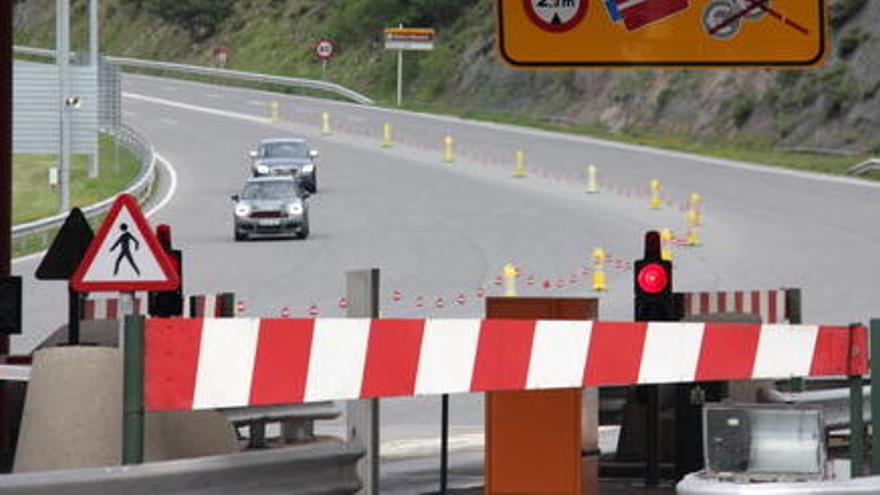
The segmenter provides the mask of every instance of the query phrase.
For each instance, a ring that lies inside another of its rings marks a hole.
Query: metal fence
[[[155,154],[152,145],[136,131],[122,124],[116,129],[107,132],[139,159],[141,166],[140,173],[134,182],[122,192],[131,194],[141,200],[145,199],[151,194],[157,167]],[[12,230],[13,240],[29,235],[39,233],[45,233],[47,238],[50,230],[61,226],[67,217],[67,211],[57,215],[22,224],[15,225]],[[110,207],[115,199],[115,196],[81,209],[87,217],[93,217],[105,213]],[[48,239],[44,239],[44,246]]]

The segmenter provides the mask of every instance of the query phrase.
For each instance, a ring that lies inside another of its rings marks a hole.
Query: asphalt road
[[[594,247],[602,246],[618,259],[640,258],[643,232],[664,226],[683,233],[685,215],[676,207],[649,211],[647,198],[625,192],[646,189],[650,179],[659,178],[670,201],[678,205],[693,191],[706,197],[702,248],[676,248],[676,290],[803,288],[805,322],[844,324],[872,317],[880,291],[872,265],[880,244],[880,232],[872,231],[880,214],[880,184],[785,171],[518,128],[351,105],[344,103],[143,77],[125,77],[124,121],[143,132],[175,170],[179,183],[173,198],[151,221],[172,223],[176,244],[186,251],[185,277],[186,293],[235,292],[247,305],[247,315],[276,316],[285,306],[301,317],[313,303],[326,315],[342,315],[338,303],[346,270],[374,267],[382,269],[383,316],[481,316],[482,306],[474,291],[483,286],[490,294],[502,292],[493,282],[504,264],[511,261],[538,282],[530,288],[521,279],[520,294],[592,296],[582,271]],[[319,151],[319,193],[310,200],[312,235],[308,241],[232,242],[232,194],[238,192],[247,175],[246,150],[262,137],[305,134]],[[31,279],[36,260],[15,263],[14,271],[25,276],[25,335],[13,339],[14,351],[28,351],[65,319],[64,287],[56,283],[36,283]],[[382,434],[390,441],[435,436],[439,409],[435,399],[386,401]],[[600,296],[602,319],[631,319],[631,273],[610,267],[610,291]],[[464,396],[453,399],[453,433],[463,437],[479,430],[483,414],[478,396]],[[586,165],[597,164],[601,180],[615,189],[596,195],[585,194],[582,178]],[[526,151],[531,175],[523,180],[510,177],[514,152]],[[440,143],[447,133],[455,138],[458,157],[454,164],[441,163]],[[395,147],[380,148],[381,125],[393,124]],[[320,113],[330,111],[334,134],[320,136]],[[268,121],[268,103],[279,101],[281,121]],[[400,303],[390,300],[395,289],[404,296]],[[544,279],[555,283],[550,290],[540,287]],[[459,293],[466,297],[463,305],[454,303]],[[421,294],[424,308],[414,301]],[[435,307],[441,296],[445,307]]]

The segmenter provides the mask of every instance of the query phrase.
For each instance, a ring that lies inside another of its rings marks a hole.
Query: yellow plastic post
[[[688,232],[685,244],[688,246],[699,246],[701,243],[699,233],[699,215],[695,210],[691,209],[686,214],[686,219],[688,227]]]
[[[591,163],[588,168],[588,177],[586,191],[588,193],[599,193],[599,188],[597,178],[597,167]]]
[[[593,278],[593,291],[598,292],[603,292],[607,290],[606,277],[604,266],[607,256],[603,249],[599,247],[594,249],[592,255],[594,263]]]
[[[661,243],[662,248],[661,251],[661,257],[663,260],[670,261],[672,260],[672,252],[671,248],[674,235],[672,231],[667,228],[663,228],[660,233]]]
[[[661,209],[663,204],[660,194],[661,186],[659,179],[652,179],[650,185],[651,192],[650,209]]]
[[[392,133],[392,125],[388,123],[383,125],[383,138],[381,143],[382,147],[389,147],[393,146]]]
[[[514,167],[512,175],[516,178],[523,178],[527,177],[526,158],[524,151],[517,151],[515,155],[516,157],[516,163]]]
[[[322,135],[330,135],[331,133],[330,118],[330,114],[327,112],[322,112],[322,127],[321,131]]]
[[[271,101],[269,104],[269,119],[272,123],[276,123],[280,121],[280,105],[278,101]]]
[[[699,225],[702,224],[701,205],[703,198],[700,194],[696,193],[692,193],[689,199],[689,209],[695,213],[695,225]]]
[[[505,297],[517,297],[517,292],[516,280],[519,276],[519,270],[511,263],[507,263],[503,269],[503,276],[505,283]]]
[[[443,162],[450,163],[454,162],[454,147],[453,149],[454,142],[451,136],[447,135],[444,139],[444,149]]]

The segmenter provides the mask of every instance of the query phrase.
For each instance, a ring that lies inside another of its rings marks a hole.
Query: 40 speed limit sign
[[[323,60],[329,60],[334,56],[336,52],[336,48],[335,43],[331,40],[324,38],[318,40],[315,46],[315,55],[318,59]]]
[[[554,32],[562,32],[567,31],[577,26],[585,16],[589,0],[524,0],[525,8],[527,13],[536,26],[547,31]]]

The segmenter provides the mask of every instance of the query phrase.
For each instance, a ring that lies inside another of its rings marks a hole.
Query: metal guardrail
[[[142,136],[134,130],[124,125],[118,129],[108,132],[139,159],[142,165],[140,173],[135,181],[122,192],[130,194],[140,199],[147,197],[151,194],[156,172],[156,160],[154,151],[150,143]],[[52,228],[59,227],[69,215],[65,212],[57,215],[30,222],[15,225],[12,229],[13,239],[30,234],[46,231]],[[115,195],[100,202],[82,208],[83,213],[88,217],[96,216],[107,211],[115,200]]]
[[[876,171],[880,171],[880,158],[874,158],[865,161],[850,168],[847,172],[848,175],[853,175],[858,176],[863,175],[869,172]]]
[[[801,392],[780,392],[776,390],[763,388],[759,394],[759,402],[782,404],[807,404],[821,406],[826,429],[836,429],[849,427],[850,421],[850,388],[829,389]],[[866,423],[871,421],[871,386],[863,386],[864,403],[863,408],[863,418]]]
[[[170,62],[154,61],[122,57],[109,57],[103,57],[110,62],[125,67],[174,72],[259,83],[275,84],[293,87],[330,92],[360,104],[367,105],[373,105],[374,101],[366,96],[336,83],[302,78],[296,78],[201,66],[188,65]],[[54,58],[55,52],[51,50],[16,46],[14,51],[19,54]]]
[[[15,474],[0,476],[0,495],[46,495],[62,493],[66,495],[91,495],[99,493],[124,493],[128,495],[151,495],[159,492],[165,495],[183,495],[247,493],[253,495],[265,495],[283,493],[290,495],[323,494],[354,494],[362,487],[354,467],[365,451],[337,441],[323,441],[307,445],[200,458],[148,463],[138,465]]]
[[[677,495],[784,495],[864,495],[880,493],[880,477],[868,477],[842,481],[820,481],[798,482],[738,483],[722,481],[711,479],[698,472],[687,476],[677,485],[676,490]]]

